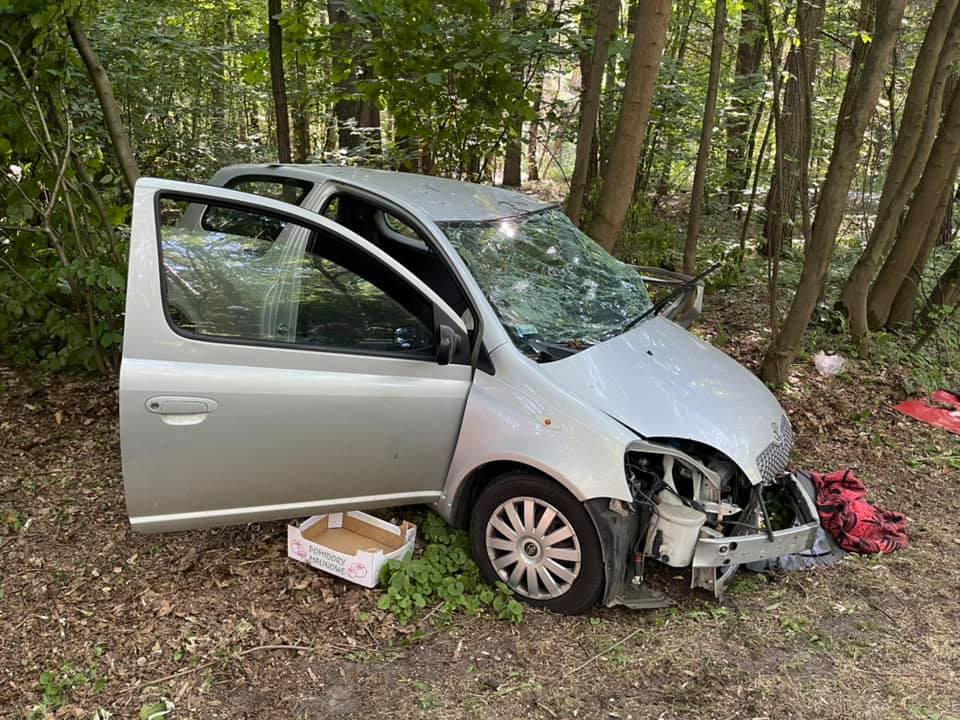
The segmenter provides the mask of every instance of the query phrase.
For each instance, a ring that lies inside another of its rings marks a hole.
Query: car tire
[[[604,586],[604,567],[600,542],[592,521],[582,504],[555,481],[530,472],[517,471],[502,475],[483,489],[472,510],[470,526],[471,545],[474,557],[485,579],[492,584],[503,582],[509,586],[518,599],[530,605],[569,615],[585,612],[599,602]]]

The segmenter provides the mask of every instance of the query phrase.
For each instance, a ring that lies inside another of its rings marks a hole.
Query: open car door
[[[146,178],[137,183],[134,202],[120,394],[121,446],[125,490],[131,523],[136,530],[151,531],[268,520],[335,510],[435,501],[440,495],[459,432],[472,374],[466,329],[461,319],[428,286],[369,242],[323,217],[282,202],[222,188]],[[198,206],[204,206],[199,223],[182,219],[196,215]]]

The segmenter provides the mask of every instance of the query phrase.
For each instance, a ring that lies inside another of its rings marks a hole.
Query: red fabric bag
[[[873,505],[866,500],[866,488],[850,469],[826,474],[811,473],[816,489],[816,500],[822,525],[844,550],[864,554],[888,553],[909,547],[906,516],[899,512],[887,511]]]

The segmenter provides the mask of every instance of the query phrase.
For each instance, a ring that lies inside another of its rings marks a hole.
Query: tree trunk
[[[522,117],[508,118],[507,141],[505,149],[502,182],[503,186],[519,188],[522,183],[522,147],[523,125]],[[511,19],[514,24],[520,23],[527,14],[527,0],[514,0],[511,9]],[[514,65],[511,69],[511,73],[522,81],[522,66]]]
[[[809,159],[812,134],[810,101],[819,52],[818,37],[825,13],[825,0],[798,0],[797,13],[798,45],[792,45],[788,53],[785,68],[787,75],[784,84],[782,114],[777,142],[782,145],[781,160],[775,167],[766,201],[766,214],[764,228],[765,245],[758,249],[763,253],[769,249],[779,254],[783,246],[791,246],[802,177],[806,174],[805,162]]]
[[[377,149],[381,145],[379,109],[374,101],[364,99],[357,96],[357,73],[356,64],[343,60],[356,52],[354,32],[354,20],[348,12],[346,0],[327,0],[328,21],[332,28],[333,69],[337,72],[348,76],[335,88],[338,97],[333,111],[337,121],[337,134],[340,151],[350,150],[366,145],[372,145]]]
[[[608,251],[612,251],[624,223],[631,201],[645,132],[657,79],[671,13],[671,0],[647,0],[637,8],[633,43],[620,112],[595,218],[591,226],[594,239]]]
[[[310,119],[307,107],[307,84],[305,74],[305,69],[297,52],[294,61],[294,69],[297,89],[293,115],[294,125],[294,155],[296,163],[306,163],[311,151],[310,124]]]
[[[541,112],[543,95],[542,74],[535,90],[535,99],[533,107],[533,118],[529,123],[527,135],[527,149],[526,160],[528,181],[538,181],[540,178],[539,174],[538,155],[537,149],[540,141]]]
[[[774,337],[763,358],[761,372],[763,380],[782,385],[824,287],[828,269],[846,206],[849,189],[856,169],[865,131],[877,103],[905,10],[906,0],[861,0],[861,26],[869,32],[873,25],[872,41],[866,44],[860,35],[855,41],[852,60],[839,113],[829,167],[821,189],[820,202],[805,256],[799,284],[781,329]],[[874,24],[868,21],[876,12]]]
[[[893,243],[902,213],[921,176],[935,137],[940,118],[949,70],[960,49],[960,13],[957,0],[940,0],[935,9],[916,61],[880,199],[875,222],[868,241],[843,288],[841,300],[849,319],[850,333],[857,340],[868,332],[867,299],[870,284]]]
[[[709,77],[694,177],[683,260],[683,272],[694,276],[696,267],[696,252],[701,223],[707,172],[716,112],[727,13],[726,0],[716,0],[712,36]]]
[[[293,112],[294,158],[296,163],[305,163],[311,152],[310,121],[310,114],[308,108],[309,94],[307,76],[307,70],[302,61],[300,48],[297,48],[294,53],[294,71],[296,87]],[[304,17],[306,0],[297,0],[295,5],[298,16],[302,21]]]
[[[888,328],[901,328],[911,324],[915,316],[917,294],[920,287],[924,270],[931,253],[941,238],[944,225],[954,192],[954,186],[958,166],[955,162],[950,182],[943,189],[940,200],[927,230],[926,236],[906,278],[902,282],[891,307],[887,322]]]
[[[600,0],[597,6],[596,32],[587,72],[581,79],[580,110],[574,170],[565,209],[568,216],[575,224],[580,225],[580,218],[587,189],[591,163],[595,162],[593,153],[595,133],[600,107],[600,100],[604,71],[610,42],[616,28],[619,0]]]
[[[947,202],[943,219],[934,246],[941,247],[950,245],[954,239],[955,233],[953,221],[955,212],[955,205],[957,197],[953,184],[950,188],[950,193]],[[955,170],[954,177],[954,186],[957,174]]]
[[[210,100],[209,111],[212,135],[217,140],[222,141],[227,137],[226,106],[225,88],[227,80],[227,69],[225,59],[225,47],[227,43],[227,27],[225,18],[218,14],[211,14],[214,23],[213,52],[213,62],[210,71]]]
[[[930,328],[933,320],[932,316],[935,311],[949,307],[960,302],[960,254],[958,254],[940,277],[930,294],[918,323],[921,327]]]
[[[947,186],[952,184],[952,178],[957,161],[960,157],[960,86],[954,92],[921,178],[910,203],[910,207],[894,245],[869,292],[867,303],[867,317],[871,330],[886,326],[894,300],[910,269],[918,257],[931,231],[930,224],[935,224],[934,233],[938,232],[943,217],[937,217],[937,210],[943,200]]]
[[[276,126],[277,155],[280,163],[288,163],[292,161],[289,118],[282,46],[282,29],[277,18],[282,11],[281,0],[268,0],[269,28],[268,39],[271,82]]]
[[[504,163],[502,181],[502,186],[518,188],[522,182],[522,147],[520,138],[518,137],[509,140],[506,144],[504,156]]]
[[[725,115],[727,145],[725,174],[728,204],[732,206],[740,202],[749,180],[751,156],[748,151],[750,130],[760,98],[757,91],[764,87],[764,77],[759,73],[765,46],[765,35],[760,26],[757,2],[744,4],[741,17],[734,81],[730,96],[730,109]]]
[[[79,20],[75,18],[69,22],[70,36],[85,66],[99,102],[104,117],[104,121],[122,174],[131,193],[140,174],[119,109],[112,90],[112,86],[105,69],[80,24]]]

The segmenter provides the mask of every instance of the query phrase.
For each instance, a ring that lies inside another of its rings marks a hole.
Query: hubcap
[[[543,500],[530,497],[518,497],[506,501],[496,508],[487,524],[485,536],[488,557],[499,576],[513,591],[532,599],[550,599],[558,597],[566,592],[579,575],[581,560],[579,542],[572,525],[554,506]]]

